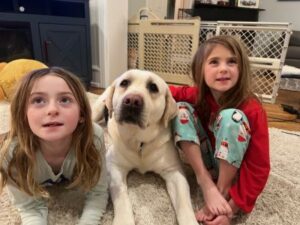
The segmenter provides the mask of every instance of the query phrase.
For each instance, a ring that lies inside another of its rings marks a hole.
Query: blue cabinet
[[[42,51],[43,61],[50,65],[54,65],[63,67],[75,73],[86,83],[89,81],[85,75],[88,74],[87,50],[86,45],[86,34],[85,26],[75,25],[69,25],[47,24],[43,23],[39,25],[39,29],[42,46]]]
[[[59,66],[69,70],[79,76],[85,85],[88,86],[92,78],[91,50],[90,45],[90,28],[89,7],[88,0],[0,0],[0,39],[1,43],[0,48],[0,60],[7,61],[18,58],[32,58],[43,62],[49,66]],[[13,56],[7,53],[10,50],[1,51],[1,46],[7,46],[12,43],[12,37],[20,37],[17,33],[21,30],[26,30],[26,40],[28,45],[26,49],[29,51],[27,55],[17,54]],[[9,36],[5,37],[2,35],[9,33]],[[9,55],[10,57],[5,60],[6,55]]]

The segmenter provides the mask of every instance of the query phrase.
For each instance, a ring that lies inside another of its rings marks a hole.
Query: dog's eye
[[[157,93],[159,91],[157,85],[154,83],[148,83],[147,87],[150,92],[153,93]]]
[[[120,83],[121,88],[122,87],[128,87],[130,83],[130,81],[126,79],[124,80]]]

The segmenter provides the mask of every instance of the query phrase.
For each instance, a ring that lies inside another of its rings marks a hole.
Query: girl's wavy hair
[[[48,75],[62,78],[67,84],[71,90],[80,108],[80,115],[84,122],[78,123],[77,127],[73,133],[72,142],[72,148],[74,149],[76,157],[76,165],[73,172],[73,177],[67,188],[72,188],[76,187],[85,191],[89,190],[97,184],[101,173],[101,156],[99,152],[96,148],[93,141],[94,134],[91,116],[91,110],[88,98],[87,98],[84,87],[79,79],[71,73],[59,67],[52,67],[32,71],[28,74],[20,81],[13,98],[11,102],[11,128],[4,141],[1,147],[0,162],[0,194],[8,179],[12,179],[16,184],[18,188],[32,196],[36,196],[49,197],[48,193],[35,179],[34,172],[39,168],[36,168],[36,152],[39,148],[39,143],[38,138],[30,129],[27,116],[27,108],[29,96],[33,86],[36,81],[41,78]],[[13,152],[12,158],[7,165],[7,158],[11,147],[11,143],[15,140],[18,140]]]
[[[239,77],[237,82],[235,86],[230,89],[223,94],[218,101],[218,103],[221,107],[220,106],[220,110],[227,108],[236,108],[251,96],[255,97],[251,90],[251,77],[250,64],[245,47],[237,37],[225,35],[218,35],[220,36],[215,36],[205,41],[198,49],[193,59],[192,64],[192,77],[195,83],[199,90],[199,94],[196,105],[202,109],[207,109],[206,105],[205,96],[209,89],[207,85],[204,80],[204,64],[214,48],[218,45],[220,45],[232,52],[232,54],[236,57],[239,71]],[[204,114],[209,114],[209,111]]]

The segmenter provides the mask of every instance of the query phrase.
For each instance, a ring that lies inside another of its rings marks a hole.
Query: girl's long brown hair
[[[96,185],[100,176],[101,170],[101,156],[94,144],[94,134],[91,116],[91,110],[89,102],[85,92],[85,89],[80,80],[73,74],[59,67],[52,67],[32,71],[20,81],[11,103],[11,127],[6,139],[1,147],[0,158],[0,194],[7,181],[8,178],[13,180],[19,189],[27,193],[32,196],[39,196],[48,197],[48,192],[35,180],[34,173],[36,165],[36,152],[39,148],[39,141],[37,136],[30,129],[27,117],[27,108],[29,96],[35,81],[44,76],[48,75],[60,77],[67,83],[79,105],[80,109],[80,116],[84,119],[84,123],[79,123],[73,134],[72,141],[72,146],[75,151],[76,159],[76,165],[73,174],[73,178],[68,188],[77,187],[87,191]],[[7,163],[7,159],[11,145],[16,140],[16,146],[14,147],[12,159]]]
[[[193,59],[192,66],[192,76],[195,83],[199,90],[199,95],[197,101],[197,105],[200,109],[204,109],[204,115],[208,116],[209,112],[207,111],[207,107],[205,97],[207,92],[210,90],[204,80],[204,64],[214,48],[218,45],[221,45],[228,49],[237,58],[237,62],[239,71],[239,77],[237,82],[235,86],[223,94],[218,101],[218,103],[220,106],[220,110],[227,108],[238,108],[238,106],[251,96],[255,97],[251,90],[251,77],[250,64],[249,59],[247,55],[246,50],[242,43],[236,37],[224,35],[215,36],[205,41],[198,49]]]

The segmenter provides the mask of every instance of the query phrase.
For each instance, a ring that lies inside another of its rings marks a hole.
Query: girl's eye
[[[217,64],[219,62],[216,60],[212,60],[208,63],[211,64]]]
[[[231,59],[227,62],[230,64],[237,64],[237,63],[236,59]]]
[[[60,103],[65,104],[71,103],[72,101],[73,100],[69,97],[63,97],[60,99]]]
[[[31,104],[35,104],[40,105],[46,103],[46,100],[44,98],[40,97],[37,97],[33,98],[30,102]]]

